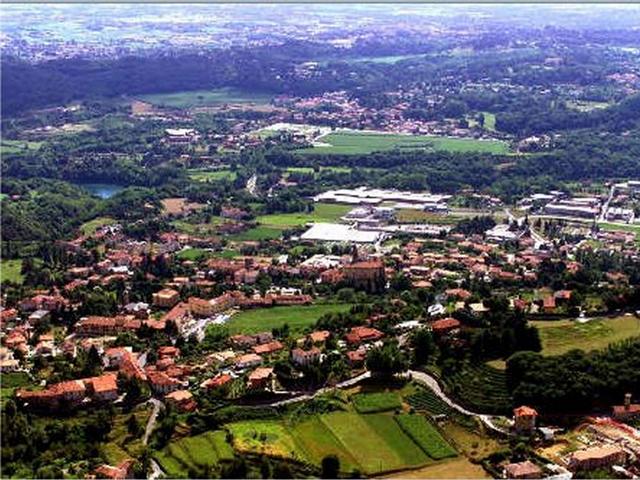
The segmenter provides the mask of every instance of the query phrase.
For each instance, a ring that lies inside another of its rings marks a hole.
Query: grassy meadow
[[[640,336],[640,319],[633,316],[623,316],[609,319],[605,318],[591,320],[583,324],[572,320],[546,321],[534,321],[530,323],[538,328],[543,348],[542,353],[546,355],[559,355],[574,349],[580,349],[588,351],[606,348],[609,344],[635,336]]]
[[[461,152],[470,152],[474,151],[498,154],[503,154],[509,151],[508,145],[504,142],[496,140],[480,140],[468,138],[455,138],[419,135],[411,135],[376,133],[341,132],[330,134],[321,138],[319,142],[330,145],[295,150],[297,153],[306,155],[323,154],[350,155],[360,155],[372,153],[378,151],[387,151],[396,149],[408,151],[417,150]]]
[[[302,226],[310,222],[334,222],[347,213],[353,208],[352,206],[335,204],[317,203],[314,207],[314,211],[309,213],[301,212],[277,214],[265,215],[257,217],[257,222],[262,225],[280,227],[289,227]]]
[[[225,104],[238,104],[245,103],[268,104],[272,97],[271,95],[253,92],[248,92],[233,88],[218,88],[220,89],[205,90],[183,91],[177,92],[141,95],[139,99],[160,107],[183,108],[189,108],[211,106],[215,106]]]
[[[10,281],[14,283],[21,284],[23,280],[23,277],[21,272],[22,266],[22,259],[3,259],[0,265],[0,283]]]
[[[292,331],[300,331],[307,327],[314,325],[317,320],[326,313],[341,312],[349,310],[350,304],[316,304],[307,306],[279,306],[268,308],[261,308],[242,311],[234,315],[227,323],[229,329],[232,334],[241,333],[249,334],[264,331],[271,331],[273,328],[282,327],[286,322]]]

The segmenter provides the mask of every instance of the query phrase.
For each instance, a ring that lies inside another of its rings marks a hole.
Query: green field
[[[424,454],[420,456],[420,451],[408,436],[403,434],[395,423],[392,416],[384,416],[386,420],[373,418],[381,415],[362,415],[346,412],[336,412],[321,416],[323,422],[341,444],[355,459],[363,472],[369,475],[391,470],[397,470],[411,466],[428,463],[429,459]],[[408,466],[405,452],[415,453]]]
[[[602,230],[611,231],[620,231],[634,233],[640,237],[640,225],[628,225],[609,223],[603,222],[599,222],[598,225]]]
[[[456,452],[447,442],[433,425],[422,416],[418,415],[400,415],[395,417],[402,430],[427,454],[433,459],[438,460],[450,457],[456,456]]]
[[[226,238],[233,241],[262,241],[280,239],[285,228],[281,226],[271,225],[260,225],[240,233],[230,235]]]
[[[398,394],[382,392],[380,393],[363,393],[355,395],[352,400],[355,408],[359,413],[374,413],[398,409],[402,407],[401,399]]]
[[[235,449],[240,452],[244,452],[261,453],[267,455],[276,457],[294,459],[300,461],[307,460],[304,452],[297,443],[296,439],[291,435],[288,428],[282,423],[276,420],[248,420],[229,424],[227,427],[233,436],[233,444]]]
[[[141,95],[139,99],[161,107],[188,108],[226,104],[252,103],[261,104],[268,104],[272,97],[271,95],[252,92],[247,92],[232,88],[218,88],[220,89],[187,91],[162,94],[155,94]]]
[[[2,140],[0,144],[0,154],[3,155],[11,154],[24,153],[31,151],[38,150],[43,142],[37,142],[18,140]]]
[[[421,411],[425,411],[431,415],[446,415],[452,413],[452,408],[438,397],[431,389],[420,387],[412,394],[406,397],[406,400],[409,405],[416,410]]]
[[[226,442],[226,432],[220,430],[205,433],[192,437],[188,437],[175,441],[170,442],[165,448],[160,451],[155,452],[153,456],[170,478],[187,478],[194,473],[203,476],[207,469],[217,466],[220,461],[232,460],[234,455],[233,448]]]
[[[351,167],[326,166],[320,166],[319,168],[320,172],[345,173],[351,173],[352,169]],[[286,171],[290,173],[297,173],[314,174],[315,172],[314,167],[287,167]]]
[[[482,112],[484,116],[484,128],[491,131],[495,131],[496,127],[496,118],[495,114],[488,112]]]
[[[443,376],[442,380],[447,390],[455,398],[458,403],[472,411],[496,414],[504,414],[512,409],[512,398],[507,388],[505,371],[496,369],[484,364],[468,364],[451,375]]]
[[[231,334],[241,333],[245,334],[254,333],[262,331],[271,331],[273,328],[282,327],[286,322],[293,331],[299,331],[314,324],[323,315],[327,313],[338,312],[343,312],[349,310],[350,304],[316,304],[308,306],[279,306],[268,308],[262,308],[243,311],[233,316],[227,323]]]
[[[181,260],[198,261],[212,256],[212,253],[204,249],[198,248],[189,248],[181,251],[176,255],[177,260]]]
[[[333,454],[339,458],[341,471],[348,473],[360,468],[355,458],[341,443],[328,428],[322,420],[320,416],[312,416],[311,418],[302,422],[298,423],[292,427],[291,432],[300,447],[303,451],[309,461],[319,465],[325,456]]]
[[[0,283],[10,281],[18,284],[22,284],[23,278],[21,271],[22,267],[22,259],[3,259],[0,265]]]
[[[560,355],[572,349],[581,349],[586,351],[602,349],[613,343],[634,336],[640,336],[640,319],[633,316],[622,316],[610,319],[597,319],[591,320],[586,323],[580,323],[571,320],[549,321],[534,321],[530,323],[538,328],[543,348],[542,353],[546,355]]]
[[[98,217],[85,223],[80,226],[80,230],[82,234],[86,236],[93,235],[96,231],[99,228],[106,225],[112,224],[117,222],[116,220],[110,217]]]
[[[187,173],[190,179],[200,182],[208,182],[225,180],[234,181],[237,175],[234,171],[228,169],[214,170],[190,169]]]
[[[470,152],[474,151],[498,154],[503,154],[509,152],[509,147],[505,142],[494,140],[480,140],[464,138],[451,138],[445,137],[374,133],[342,132],[333,133],[321,138],[318,142],[330,144],[330,146],[308,148],[295,150],[295,152],[306,155],[323,154],[350,155],[367,154],[378,151],[387,151],[396,149],[408,151],[413,150],[435,150],[457,152]]]
[[[353,207],[345,205],[319,203],[314,205],[314,211],[310,213],[304,213],[300,212],[292,213],[264,215],[257,217],[257,222],[263,225],[279,227],[290,227],[301,226],[311,222],[334,222],[351,210]]]
[[[129,434],[127,427],[127,421],[132,413],[123,413],[114,416],[113,426],[107,437],[106,442],[100,444],[99,449],[109,464],[116,465],[124,460],[138,458],[144,449],[141,438],[143,434],[142,432],[136,437]],[[135,409],[133,413],[137,420],[139,425],[143,426],[147,423],[151,408],[147,405],[141,405]]]

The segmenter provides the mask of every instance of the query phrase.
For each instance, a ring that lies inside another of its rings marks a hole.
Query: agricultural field
[[[413,408],[418,411],[425,411],[431,415],[446,415],[452,412],[452,408],[443,401],[429,389],[418,387],[415,392],[407,396],[406,399],[407,403]]]
[[[488,479],[493,478],[479,465],[473,463],[463,456],[459,456],[454,458],[443,461],[416,469],[404,471],[380,477],[390,479],[441,479],[445,478],[478,479]]]
[[[189,108],[209,106],[215,106],[225,104],[240,104],[244,103],[267,104],[271,101],[271,95],[252,92],[247,92],[232,88],[218,88],[220,89],[187,91],[170,93],[141,95],[139,99],[160,107],[181,108]]]
[[[346,412],[335,412],[322,416],[322,421],[344,447],[356,460],[365,474],[372,475],[381,472],[400,469],[407,467],[406,460],[400,452],[409,451],[409,449],[415,449],[415,445],[409,437],[399,432],[392,432],[396,428],[400,430],[398,425],[392,426],[388,421],[366,420],[374,415],[362,415]],[[426,456],[418,454],[412,461],[413,465],[430,461]],[[393,417],[389,416],[389,421],[394,422]],[[382,421],[384,429],[380,430]]]
[[[10,281],[17,284],[21,284],[23,280],[23,277],[21,272],[22,268],[22,259],[2,259],[0,266],[0,283],[3,282]]]
[[[441,428],[457,450],[469,458],[474,461],[479,461],[494,452],[501,449],[503,445],[491,436],[484,434],[480,434],[477,430],[481,431],[484,427],[480,424],[475,428],[468,428],[454,421],[448,420],[441,424]]]
[[[271,331],[273,328],[282,327],[286,322],[292,331],[299,331],[311,326],[322,316],[327,313],[340,312],[349,311],[350,304],[316,304],[308,306],[279,306],[268,308],[262,308],[243,311],[235,315],[228,321],[227,325],[231,334],[242,333],[250,334],[262,331]]]
[[[467,365],[452,375],[446,376],[442,379],[447,391],[451,393],[461,405],[472,411],[485,413],[502,414],[509,412],[512,407],[512,398],[507,388],[505,372],[483,364],[484,365]]]
[[[190,179],[199,182],[209,182],[225,180],[231,181],[235,180],[236,176],[236,172],[228,169],[214,170],[190,169],[186,171]]]
[[[397,393],[386,393],[382,392],[380,393],[361,393],[353,396],[352,401],[355,408],[359,413],[375,413],[398,409],[402,407],[401,399]]]
[[[88,236],[94,234],[98,228],[111,224],[116,223],[116,220],[110,217],[98,217],[94,219],[84,223],[79,228],[82,235]]]
[[[395,418],[403,431],[430,457],[436,460],[456,456],[456,452],[447,442],[433,425],[422,416],[418,415],[405,415],[396,416]]]
[[[233,448],[226,442],[226,432],[221,430],[204,433],[193,437],[187,437],[171,442],[163,449],[154,453],[154,457],[170,478],[188,478],[191,472],[203,472],[216,466],[222,461],[232,460],[234,456]]]
[[[594,319],[584,323],[571,320],[547,321],[534,321],[530,323],[538,328],[543,348],[541,352],[545,355],[559,355],[573,349],[581,349],[585,351],[596,350],[605,348],[610,344],[635,336],[640,336],[640,319],[634,316],[621,316],[610,319],[606,318]]]
[[[310,222],[335,222],[342,216],[349,212],[353,207],[346,205],[319,203],[314,205],[314,211],[309,213],[298,212],[294,213],[289,213],[265,215],[257,217],[257,222],[262,225],[280,227],[291,227],[302,226]]]
[[[483,140],[429,136],[420,136],[396,134],[347,132],[339,133],[332,133],[321,138],[318,142],[327,145],[296,150],[297,153],[308,155],[320,154],[353,155],[362,155],[380,151],[387,151],[396,149],[408,151],[413,150],[436,150],[456,152],[468,152],[475,151],[498,154],[508,153],[509,148],[506,143],[495,140]]]
[[[235,449],[240,452],[246,452],[259,453],[275,457],[292,459],[300,461],[306,460],[305,453],[298,444],[295,438],[290,434],[289,430],[283,423],[276,420],[251,420],[232,423],[226,426],[233,437],[233,445]]]
[[[328,428],[322,420],[320,416],[312,416],[311,418],[302,422],[295,424],[291,429],[291,433],[305,453],[308,460],[313,463],[320,464],[322,460],[325,456],[333,454],[339,458],[341,471],[348,473],[360,468],[358,463],[354,457],[339,441]]]

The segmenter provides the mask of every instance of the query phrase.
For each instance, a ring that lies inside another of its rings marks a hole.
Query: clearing
[[[613,343],[635,336],[640,336],[640,319],[630,315],[620,317],[593,319],[585,323],[579,323],[573,320],[547,321],[532,321],[531,324],[538,328],[543,348],[542,355],[559,355],[574,349],[581,349],[586,351],[602,349]]]
[[[85,236],[89,236],[95,234],[96,230],[101,227],[112,224],[117,223],[117,220],[110,217],[98,217],[94,219],[84,223],[79,228],[80,232]]]
[[[314,211],[309,213],[301,212],[278,214],[263,215],[257,217],[257,223],[264,225],[282,227],[282,226],[289,227],[302,226],[310,222],[325,222],[329,223],[337,221],[341,217],[350,211],[354,207],[346,205],[319,203],[314,205]]]
[[[3,259],[0,265],[0,283],[10,281],[17,284],[21,284],[23,281],[23,277],[21,272],[22,266],[22,259]]]
[[[237,175],[234,171],[227,169],[214,170],[192,169],[188,169],[187,173],[190,179],[199,182],[209,182],[225,180],[231,181],[235,180]]]
[[[191,437],[187,437],[171,442],[163,449],[154,453],[155,459],[170,478],[188,478],[191,472],[205,473],[205,470],[217,466],[220,461],[232,460],[234,456],[233,448],[226,442],[226,431],[218,430]]]
[[[205,90],[183,91],[178,92],[141,95],[138,99],[151,103],[156,106],[178,108],[187,108],[219,105],[226,104],[241,104],[245,103],[266,104],[270,103],[272,96],[268,94],[253,92],[249,92],[233,88],[218,88],[220,89]]]
[[[348,304],[316,304],[308,306],[279,306],[267,308],[261,308],[243,311],[234,315],[227,323],[231,334],[241,333],[248,334],[264,331],[270,331],[274,328],[281,328],[286,322],[292,331],[300,331],[307,327],[314,325],[319,318],[327,313],[341,312],[348,311],[352,305]]]
[[[317,143],[325,145],[295,150],[296,153],[308,155],[309,154],[361,155],[379,151],[387,151],[396,149],[408,151],[415,150],[436,150],[456,152],[470,152],[474,151],[498,154],[505,154],[510,150],[507,143],[496,140],[480,140],[469,138],[437,137],[438,136],[393,134],[385,133],[364,133],[363,132],[349,132],[331,133],[319,139]]]

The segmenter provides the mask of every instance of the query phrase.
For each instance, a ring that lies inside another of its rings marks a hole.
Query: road
[[[146,445],[155,425],[160,409],[164,409],[164,404],[160,401],[152,397],[148,402],[153,404],[153,409],[145,429],[145,433],[142,440],[143,444]]]
[[[258,175],[254,174],[248,180],[246,184],[246,189],[251,195],[256,196],[257,196],[257,176]]]
[[[605,222],[610,203],[614,196],[615,192],[615,184],[610,187],[609,194],[606,201],[605,202],[602,206],[600,215],[598,219],[599,222]]]
[[[148,480],[154,480],[156,479],[164,476],[164,472],[154,459],[151,459],[150,462],[151,469],[152,471],[148,478],[150,479]]]
[[[322,388],[318,390],[311,394],[305,394],[283,400],[278,401],[270,403],[269,406],[280,406],[299,402],[309,400],[317,396],[332,390],[335,388],[346,388],[354,385],[366,379],[370,378],[371,374],[368,370],[362,374],[345,381],[337,384],[335,387],[328,387]]]
[[[442,390],[437,379],[429,374],[420,371],[410,370],[409,373],[416,382],[430,389],[443,401],[452,408],[465,415],[478,418],[479,420],[491,430],[504,434],[509,433],[504,429],[497,426],[494,422],[494,418],[501,418],[504,420],[509,420],[504,417],[493,416],[484,414],[480,414],[472,412],[457,404],[446,395]]]

